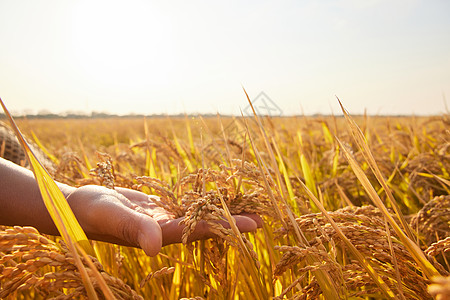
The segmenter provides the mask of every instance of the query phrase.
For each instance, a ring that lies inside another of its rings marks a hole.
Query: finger
[[[148,197],[148,195],[144,193],[139,191],[126,188],[119,187],[115,187],[115,190],[120,193],[124,195],[125,197],[133,199],[146,200]]]
[[[135,203],[144,204],[153,204],[153,200],[157,200],[160,198],[157,196],[153,195],[149,195],[139,191],[125,188],[117,187],[114,189],[128,199]]]
[[[154,219],[147,216],[141,214],[142,218],[139,228],[137,236],[137,240],[140,246],[148,256],[156,256],[161,249],[162,245],[162,232],[160,227],[158,223]]]
[[[262,219],[258,214],[246,213],[242,213],[239,215],[248,217],[252,219],[256,222],[257,226],[257,228],[262,228],[263,224],[263,220]]]
[[[197,240],[201,240],[211,238],[217,236],[211,232],[208,225],[206,221],[201,221],[196,227],[193,233],[189,236],[188,240],[189,242]],[[236,225],[241,233],[248,232],[256,231],[257,227],[257,223],[253,219],[246,216],[240,215],[236,215],[232,217],[235,219]],[[226,228],[230,228],[231,227],[228,222],[224,221],[216,221]]]
[[[171,220],[164,223],[160,223],[161,228],[162,232],[162,245],[165,246],[171,244],[178,243],[182,243],[182,238],[183,230],[185,226],[179,226],[179,223],[183,220],[180,218],[175,220]],[[217,236],[211,232],[207,223],[202,220],[196,226],[194,231],[189,235],[188,242],[191,242],[197,240],[201,240],[211,238]],[[250,217],[242,215],[235,215],[233,217],[240,232],[250,232],[255,231],[258,227],[257,222]],[[230,228],[230,225],[225,221],[216,221],[226,228]]]
[[[237,215],[233,216],[236,221],[236,224],[241,233],[248,232],[252,232],[257,230],[258,226],[257,222],[252,218],[248,216],[244,215]],[[229,228],[229,225],[227,224],[226,228]]]
[[[158,213],[163,213],[163,215],[167,217],[169,214],[162,208],[156,205],[155,201],[159,201],[159,197],[154,195],[148,195],[139,191],[122,188],[114,188],[122,197],[124,196],[127,200],[123,203],[133,209],[146,214],[152,217]]]

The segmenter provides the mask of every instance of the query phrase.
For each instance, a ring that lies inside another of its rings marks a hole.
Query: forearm
[[[57,235],[58,232],[46,208],[41,196],[39,189],[32,172],[6,160],[0,158],[0,225],[8,225],[31,226],[36,227],[40,232]],[[62,184],[58,183],[60,188],[66,196],[75,188]]]

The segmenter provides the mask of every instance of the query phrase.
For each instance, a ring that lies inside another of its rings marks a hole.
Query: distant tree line
[[[35,114],[13,114],[14,118],[19,119],[84,119],[89,118],[93,119],[110,118],[160,118],[171,117],[175,118],[192,117],[196,117],[201,116],[205,118],[214,117],[218,114],[175,114],[171,115],[163,114],[151,114],[153,115],[135,114],[119,115],[102,112],[93,112],[89,114],[71,113],[57,114],[48,112],[42,113]],[[372,117],[410,117],[413,115],[369,115]],[[306,117],[318,118],[325,117],[331,117],[331,115],[323,114],[314,114],[310,115],[305,115]],[[304,115],[293,115],[289,116],[281,116],[281,118],[286,117],[303,117]],[[0,113],[0,120],[6,119],[6,115],[4,113]],[[352,114],[352,117],[362,117],[365,115]],[[228,115],[220,114],[221,117],[232,117],[232,115]],[[334,117],[340,118],[344,116],[340,114],[338,115],[334,115]],[[249,117],[254,117],[252,116],[246,116]],[[265,116],[259,116],[262,117],[267,117]]]
[[[17,119],[59,119],[63,118],[70,119],[81,119],[90,118],[94,119],[109,118],[153,118],[176,117],[184,117],[186,116],[191,117],[195,117],[200,115],[203,117],[214,117],[218,114],[177,114],[173,115],[157,114],[148,115],[140,114],[134,114],[120,115],[112,114],[101,112],[93,112],[89,114],[70,113],[58,114],[47,112],[46,113],[30,114],[24,114],[12,115]],[[4,113],[0,113],[0,120],[6,119],[6,115]],[[228,115],[220,115],[223,117],[228,117]]]

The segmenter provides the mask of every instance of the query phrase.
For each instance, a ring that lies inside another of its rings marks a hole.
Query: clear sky
[[[350,113],[391,114],[439,114],[445,111],[444,97],[450,104],[450,0],[364,0],[278,1],[122,1],[0,0],[0,96],[11,111],[18,113],[36,113],[44,111],[59,113],[70,111],[149,114],[206,113],[239,114],[247,105],[243,85],[253,100],[262,90],[286,114],[339,113],[335,95],[340,98]]]

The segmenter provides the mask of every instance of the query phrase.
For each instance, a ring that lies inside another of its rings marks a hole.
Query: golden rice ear
[[[433,198],[411,219],[410,223],[411,227],[417,231],[424,242],[428,246],[440,240],[450,237],[450,216],[449,212],[450,204],[450,195],[442,195]]]
[[[0,299],[15,299],[21,292],[28,293],[30,299],[35,297],[39,294],[46,298],[51,298],[58,294],[65,293],[65,299],[77,299],[86,297],[87,291],[83,284],[80,274],[76,267],[73,254],[69,251],[64,243],[59,244],[39,233],[34,227],[22,227],[16,226],[4,230],[0,229],[0,272],[2,276],[0,288]],[[106,273],[101,263],[96,258],[86,256],[80,248],[83,256],[81,262],[88,271],[88,275],[96,288],[101,289],[105,294],[107,299],[120,299],[120,295],[127,294],[132,299],[142,299],[131,287],[119,279]]]

